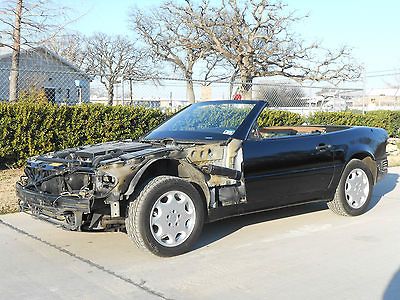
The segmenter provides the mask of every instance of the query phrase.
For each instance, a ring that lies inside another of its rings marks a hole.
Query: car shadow
[[[375,185],[371,201],[368,210],[370,210],[374,208],[381,200],[384,195],[392,191],[396,186],[399,182],[399,175],[395,173],[390,173],[386,174],[382,180],[381,180]]]
[[[385,291],[382,299],[385,300],[396,300],[400,298],[400,268],[393,277],[389,283]]]
[[[193,250],[199,249],[215,242],[237,231],[242,228],[247,226],[274,220],[311,213],[327,209],[326,203],[322,202],[315,203],[312,203],[286,208],[255,213],[243,216],[234,217],[218,221],[205,225],[202,233],[198,241],[195,245]],[[389,173],[375,186],[373,195],[368,210],[372,209],[380,202],[384,195],[388,193],[394,189],[399,181],[399,174]]]
[[[261,212],[240,216],[230,218],[207,224],[204,226],[202,234],[195,245],[193,250],[199,249],[217,241],[237,231],[242,228],[247,226],[265,222],[289,217],[294,216],[301,215],[324,210],[328,208],[325,202],[321,202],[304,205],[301,205],[288,208],[279,209]]]

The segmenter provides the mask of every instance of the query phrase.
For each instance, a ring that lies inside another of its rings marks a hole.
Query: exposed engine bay
[[[241,203],[246,201],[242,169],[243,158],[241,140],[233,139],[224,142],[196,143],[178,143],[171,139],[157,142],[137,142],[128,140],[68,149],[34,157],[28,160],[24,175],[17,184],[17,192],[22,210],[29,211],[38,217],[44,215],[60,221],[64,227],[73,230],[81,230],[106,229],[115,230],[123,228],[128,203],[150,179],[162,174],[167,174],[185,179],[195,185],[204,197],[208,210]]]

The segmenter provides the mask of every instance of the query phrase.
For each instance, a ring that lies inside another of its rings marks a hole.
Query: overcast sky
[[[325,47],[338,48],[343,45],[347,45],[353,48],[353,53],[358,62],[364,64],[369,75],[373,72],[383,70],[400,69],[400,16],[400,1],[390,0],[373,1],[369,0],[332,0],[328,1],[314,0],[285,0],[290,9],[297,10],[299,14],[308,14],[310,16],[296,26],[295,30],[307,40],[313,41],[317,40],[322,42]],[[143,0],[139,1],[131,0],[57,0],[74,9],[76,13],[84,15],[70,27],[89,35],[94,32],[105,32],[111,34],[130,34],[127,17],[130,8],[136,6],[142,8],[156,6],[162,1],[156,0]],[[376,77],[369,80],[377,82]]]

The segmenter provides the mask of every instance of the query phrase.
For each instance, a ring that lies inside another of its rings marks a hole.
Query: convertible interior
[[[350,127],[336,126],[273,126],[269,127],[260,127],[256,129],[253,133],[254,136],[260,138],[270,138],[288,136],[304,135],[313,134],[322,134],[336,131],[341,130],[347,129]]]

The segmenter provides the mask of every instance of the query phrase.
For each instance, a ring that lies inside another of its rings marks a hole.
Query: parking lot
[[[0,216],[0,298],[11,299],[117,299],[299,299],[400,299],[400,167],[390,169],[387,177],[376,186],[370,210],[363,216],[351,218],[338,216],[330,212],[324,204],[315,204],[233,218],[207,225],[194,250],[187,254],[171,258],[159,258],[136,249],[124,233],[90,233],[68,232],[50,224],[19,213]]]

